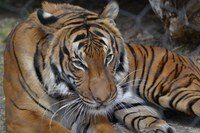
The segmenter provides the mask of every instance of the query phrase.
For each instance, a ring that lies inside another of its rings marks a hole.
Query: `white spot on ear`
[[[47,12],[43,12],[43,17],[45,18],[49,18],[53,16],[53,15]]]

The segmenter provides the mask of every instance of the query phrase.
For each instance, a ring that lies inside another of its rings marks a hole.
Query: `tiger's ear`
[[[119,7],[118,3],[114,0],[110,1],[112,2],[109,2],[102,12],[100,13],[99,17],[101,18],[105,18],[109,19],[113,21],[117,16],[119,11]]]
[[[50,13],[46,12],[41,9],[38,9],[37,12],[37,16],[41,24],[46,25],[51,24],[57,22],[58,18],[54,16]]]

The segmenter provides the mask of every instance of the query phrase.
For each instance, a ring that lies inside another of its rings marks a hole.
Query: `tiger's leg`
[[[94,128],[94,132],[97,133],[116,133],[116,132],[113,128],[107,117],[100,116],[102,117],[98,117],[94,120],[93,121],[92,127]]]
[[[39,114],[38,112],[20,108],[16,105],[14,103],[10,103],[9,106],[6,107],[6,120],[7,132],[10,133],[73,133],[62,126],[62,125],[54,121],[50,122],[50,119],[46,117]],[[7,102],[9,102],[8,99]]]
[[[107,116],[100,116],[88,117],[86,116],[84,120],[79,120],[78,122],[74,123],[72,127],[72,131],[75,133],[116,133],[115,129],[113,128],[111,123],[108,119]]]
[[[159,114],[154,107],[150,107],[152,106],[146,104],[142,99],[135,96],[130,99],[125,99],[121,100],[124,102],[117,104],[116,108],[115,106],[114,114],[116,119],[124,124],[130,129],[136,131],[136,132],[149,133],[175,133],[175,132],[174,128],[168,125],[165,121],[161,119]]]
[[[200,84],[199,80],[197,77],[187,76],[188,77],[180,78],[177,82],[173,83],[172,83],[165,87],[166,89],[166,93],[161,96],[158,97],[158,101],[160,105],[166,108],[170,108],[174,110],[176,110],[187,113],[188,114],[195,115],[200,117],[200,87],[199,89]],[[170,86],[172,87],[167,87]],[[171,89],[168,89],[169,88]]]

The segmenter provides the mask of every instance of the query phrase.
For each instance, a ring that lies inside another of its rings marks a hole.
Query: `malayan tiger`
[[[176,132],[174,128],[161,119],[157,108],[161,107],[183,112],[200,117],[200,65],[188,58],[158,47],[125,43],[118,29],[116,28],[114,20],[118,13],[119,9],[118,5],[115,1],[111,1],[100,14],[95,13],[79,7],[64,3],[59,3],[43,2],[43,9],[38,9],[32,13],[28,19],[18,24],[9,37],[9,41],[6,47],[4,57],[4,89],[6,100],[6,116],[7,132],[12,133],[111,133],[116,132],[111,123],[116,122],[121,123],[131,131],[146,133],[172,133]]]

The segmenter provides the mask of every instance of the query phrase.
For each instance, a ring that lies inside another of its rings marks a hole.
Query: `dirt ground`
[[[125,41],[130,42],[141,43],[147,45],[155,45],[167,48],[178,53],[189,56],[194,59],[197,59],[200,55],[200,46],[198,46],[194,49],[188,49],[181,45],[177,46],[172,41],[171,43],[169,38],[164,34],[164,30],[163,30],[161,21],[156,17],[148,5],[147,7],[139,11],[138,11],[137,15],[131,13],[125,10],[121,9],[118,17],[116,20],[117,26],[123,34]],[[5,45],[5,40],[7,35],[17,22],[17,19],[12,17],[8,17],[0,14],[0,133],[5,133],[4,102],[3,90],[2,86],[3,66],[3,53]],[[165,111],[165,118],[167,122],[174,127],[177,131],[177,133],[200,133],[200,118],[198,117],[192,117],[179,112]],[[114,127],[117,129],[118,133],[131,133],[130,131],[126,130],[123,126],[119,124],[115,124]]]

